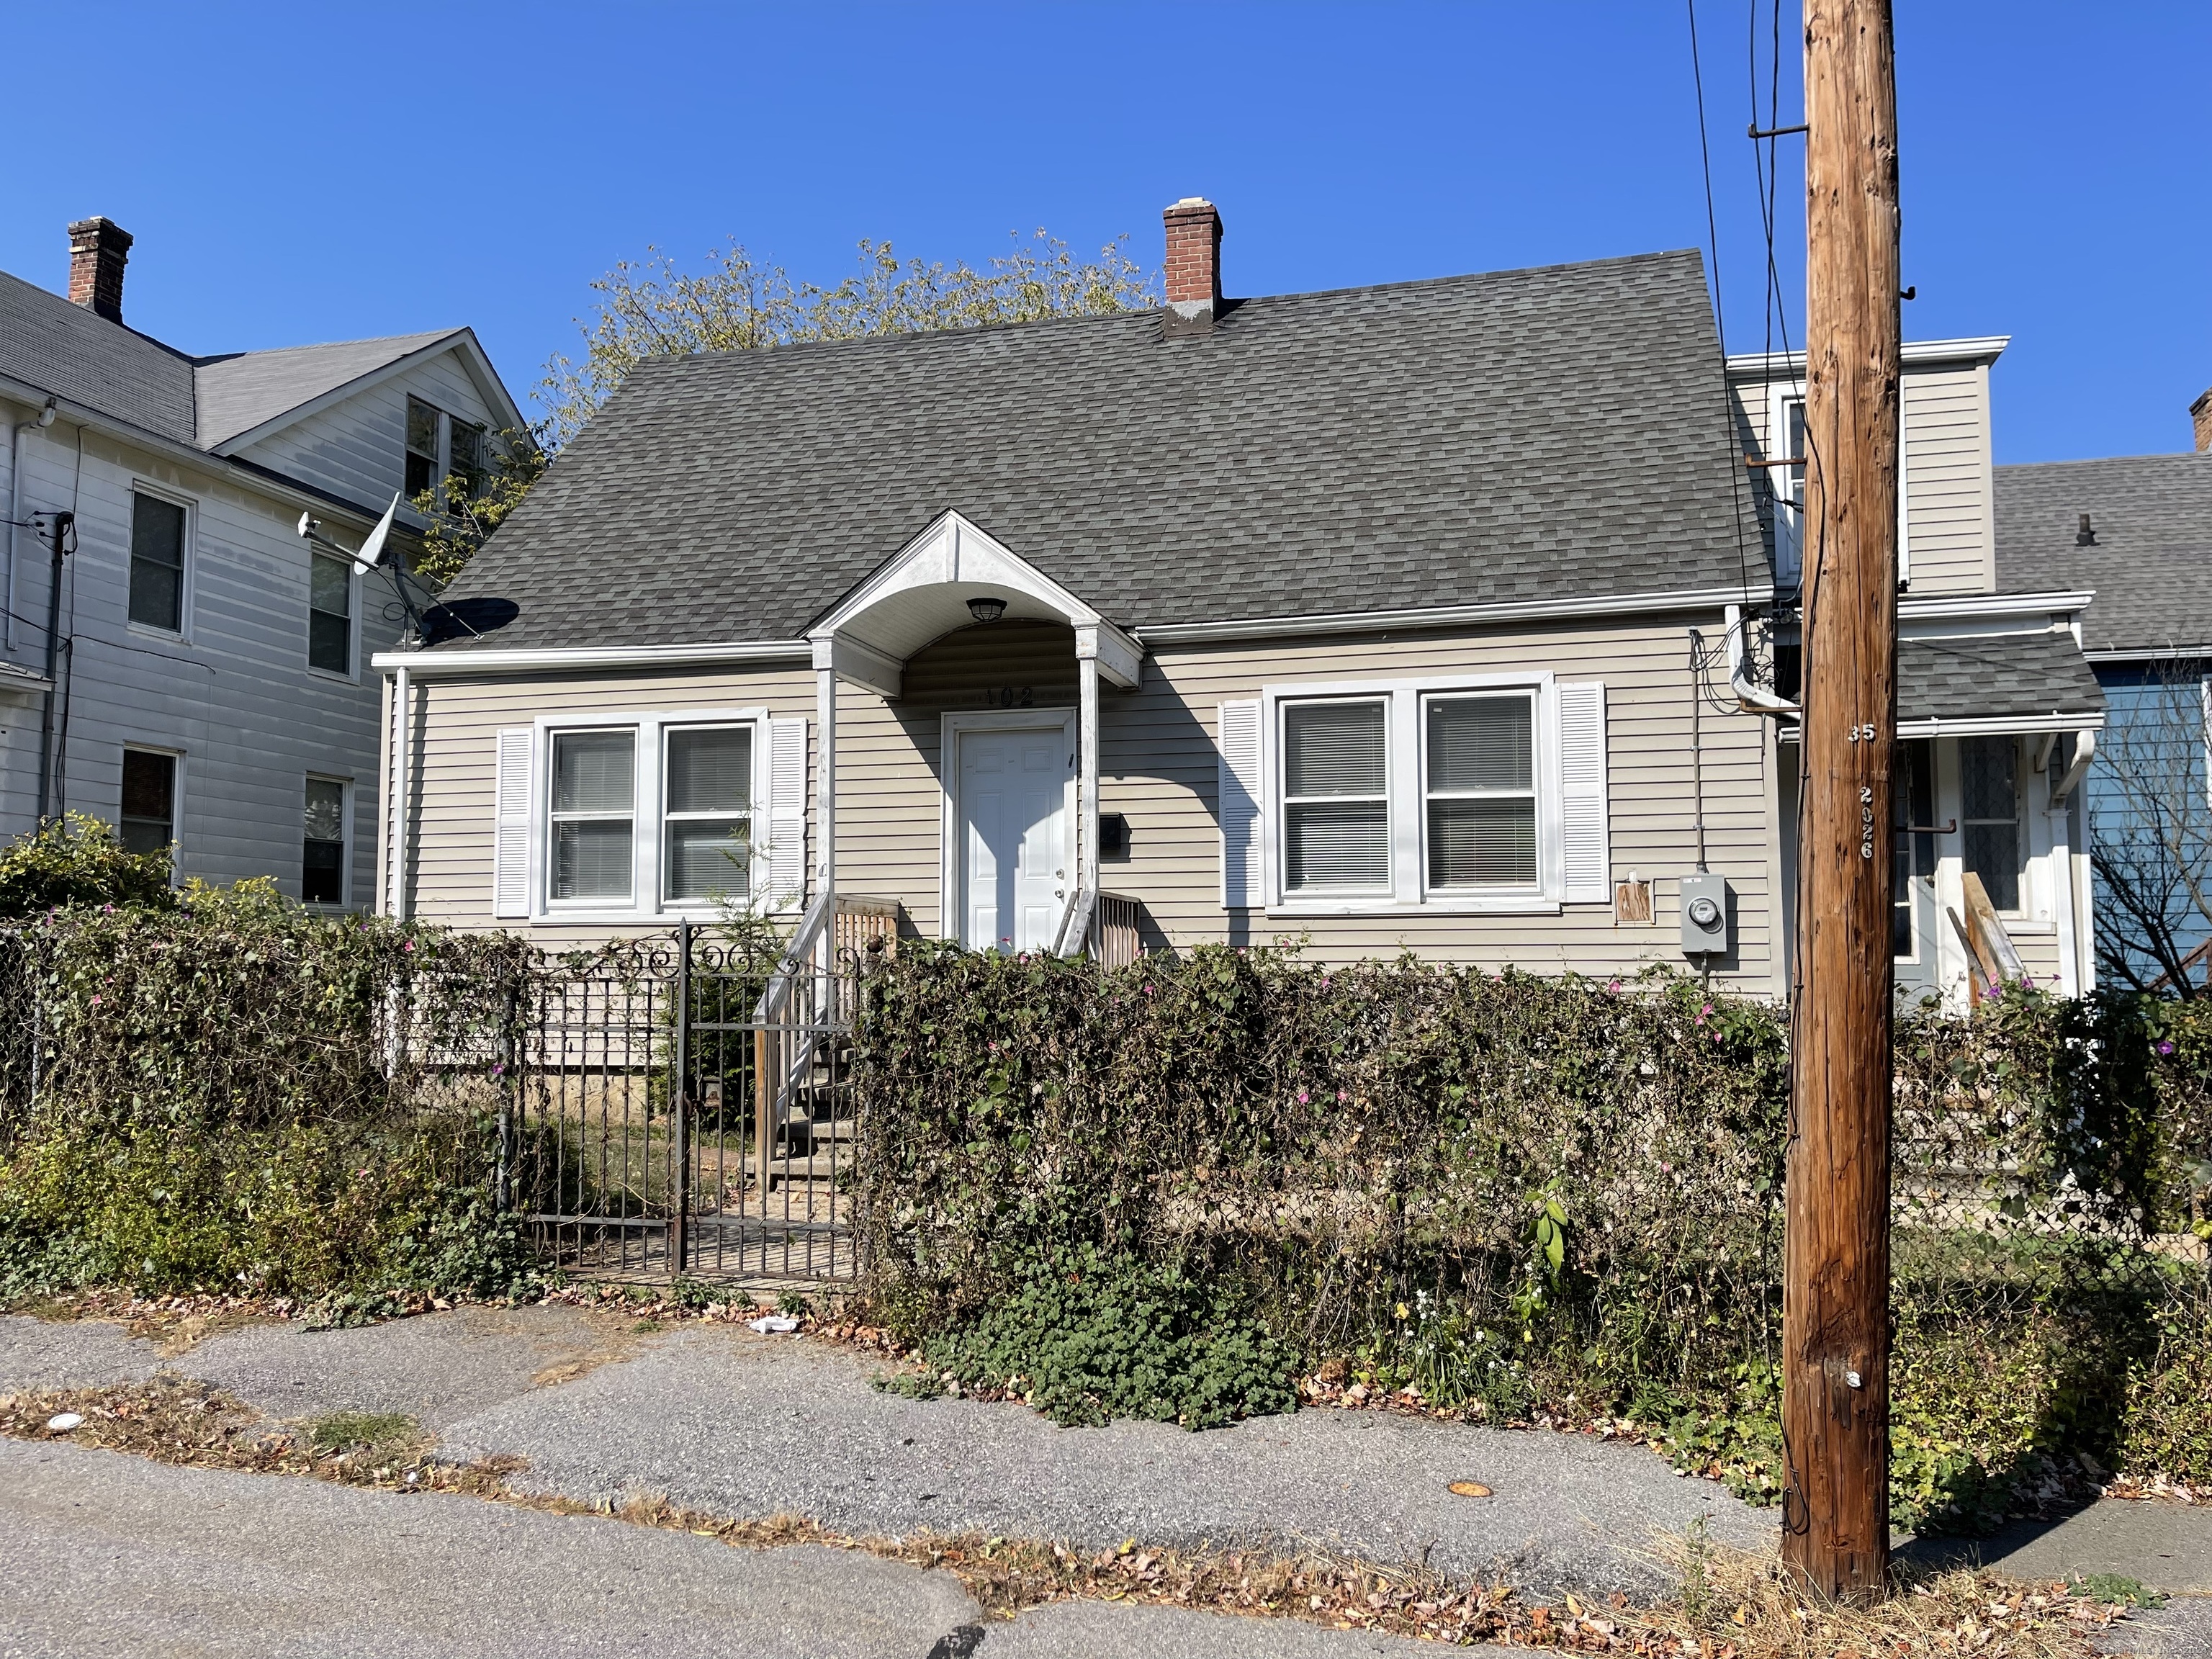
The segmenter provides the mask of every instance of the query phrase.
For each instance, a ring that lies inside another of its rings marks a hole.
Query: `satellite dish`
[[[353,556],[355,574],[365,576],[372,572],[380,564],[387,538],[400,501],[400,495],[396,492],[392,502],[357,551]]]

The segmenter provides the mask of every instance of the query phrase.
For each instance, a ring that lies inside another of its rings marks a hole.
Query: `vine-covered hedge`
[[[465,1259],[474,1249],[514,1262],[513,1242],[462,1241],[453,1217],[479,1214],[498,1140],[483,1081],[526,952],[504,936],[464,936],[361,917],[323,918],[284,902],[264,883],[225,890],[191,887],[173,907],[70,907],[26,920],[0,940],[0,996],[10,1036],[0,1048],[0,1293],[90,1281],[156,1289],[243,1288],[302,1296],[434,1270],[452,1283],[485,1277]]]
[[[860,1045],[868,1291],[888,1318],[927,1341],[975,1323],[1057,1252],[1080,1246],[1232,1285],[1248,1313],[1314,1365],[1338,1359],[1369,1379],[1510,1418],[1539,1407],[1683,1423],[1684,1455],[1729,1467],[1748,1491],[1769,1484],[1788,1094],[1786,1016],[1664,974],[1627,983],[1392,963],[1322,968],[1287,951],[1206,949],[1122,969],[912,946],[875,982]],[[2197,1472],[2212,1407],[2173,1362],[2202,1336],[2202,1194],[2212,1027],[2186,1007],[2014,994],[1970,1022],[1925,1009],[1899,1019],[1895,1164],[1903,1513],[1966,1507],[2037,1454],[2076,1449]],[[2126,1406],[2109,1379],[2134,1374],[2164,1406]]]

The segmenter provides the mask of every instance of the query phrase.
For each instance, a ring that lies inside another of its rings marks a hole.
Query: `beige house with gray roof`
[[[1168,210],[1170,302],[1159,310],[946,333],[645,362],[461,579],[426,641],[375,659],[388,680],[382,902],[392,912],[567,945],[712,921],[726,902],[789,912],[808,938],[847,907],[894,916],[900,931],[995,949],[1073,953],[1299,939],[1324,960],[1394,953],[1613,977],[1669,963],[1763,995],[1787,990],[1785,838],[1797,763],[1771,674],[1790,622],[1777,608],[1771,514],[1746,477],[1769,408],[1719,353],[1700,260],[1687,252],[1304,295],[1223,298],[1216,210],[1191,200]]]

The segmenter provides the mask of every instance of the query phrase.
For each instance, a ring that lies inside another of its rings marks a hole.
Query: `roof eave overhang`
[[[1139,627],[1134,635],[1146,647],[1319,635],[1423,630],[1607,616],[1716,611],[1729,606],[1770,604],[1775,596],[1771,586],[1741,586],[1425,608],[1229,619]]]
[[[471,350],[479,359],[483,354],[468,329],[453,331],[388,362],[330,388],[321,393],[210,447],[206,453],[231,456],[310,416],[385,381],[437,355],[465,346],[464,357]],[[514,408],[501,386],[497,401],[504,403],[506,412]],[[471,379],[479,379],[471,363]]]
[[[370,667],[387,675],[404,668],[415,678],[448,678],[626,670],[661,666],[702,666],[806,661],[813,652],[810,641],[804,639],[633,647],[456,649],[444,652],[431,648],[379,653],[370,658]]]
[[[1906,365],[1942,364],[1987,364],[1994,362],[2009,345],[2009,335],[1905,342],[1900,348],[1900,362]],[[1731,354],[1725,360],[1727,374],[1738,378],[1767,378],[1784,374],[1802,376],[1806,355],[1801,350],[1784,352],[1761,352]]]

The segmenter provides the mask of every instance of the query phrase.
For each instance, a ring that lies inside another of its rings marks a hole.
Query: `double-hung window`
[[[665,732],[663,898],[673,902],[747,897],[751,891],[753,731],[750,725],[700,728],[670,727]]]
[[[1223,703],[1218,720],[1224,904],[1231,908],[1280,907],[1288,914],[1377,915],[1415,910],[1522,912],[1611,901],[1604,684],[1557,682],[1547,671],[1264,688],[1257,702]]]
[[[185,507],[142,492],[133,491],[128,604],[129,621],[169,633],[182,632],[187,517]]]
[[[1387,716],[1389,704],[1382,698],[1352,701],[1295,702],[1283,704],[1283,820],[1284,890],[1291,895],[1388,890],[1391,886]]]
[[[1806,500],[1806,400],[1793,389],[1778,395],[1773,404],[1771,459],[1778,463],[1766,470],[1774,506],[1774,546],[1777,580],[1788,586],[1801,580],[1802,527]]]
[[[1536,889],[1539,878],[1534,698],[1526,692],[1498,696],[1429,697],[1425,702],[1426,885],[1431,891]]]
[[[122,752],[119,824],[121,842],[128,852],[142,854],[168,852],[175,842],[177,757],[159,751],[127,748]]]
[[[340,675],[349,675],[352,669],[351,564],[348,559],[316,550],[310,556],[310,603],[308,632],[308,662],[313,668]]]
[[[550,899],[556,903],[629,904],[635,890],[635,730],[557,731],[551,742],[549,878]]]
[[[404,492],[410,500],[439,484],[441,475],[440,410],[429,404],[410,396],[406,406],[404,447]]]
[[[460,480],[459,490],[448,500],[449,511],[459,513],[464,499],[472,499],[482,493],[484,469],[484,428],[451,416],[448,420],[449,443],[448,478]]]
[[[343,904],[345,897],[346,834],[346,783],[338,780],[310,776],[306,779],[303,828],[301,899],[307,903]]]
[[[804,895],[807,784],[805,721],[770,719],[764,709],[737,708],[638,713],[614,717],[554,717],[495,734],[495,915],[645,915],[703,909],[720,901],[781,905]]]
[[[1963,738],[1959,745],[1965,869],[1978,876],[1994,909],[2014,914],[2021,909],[2022,834],[2019,781],[2020,742],[2011,735]]]

